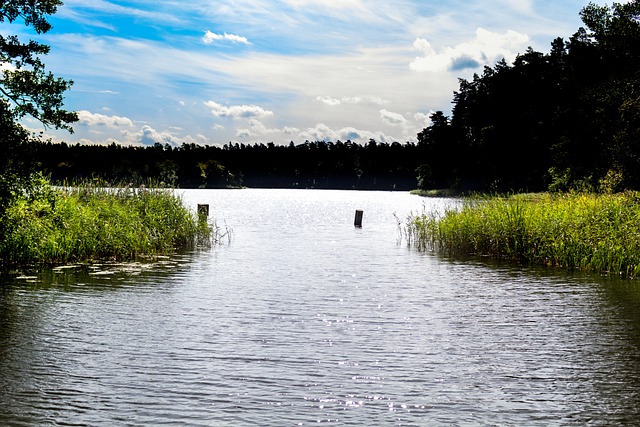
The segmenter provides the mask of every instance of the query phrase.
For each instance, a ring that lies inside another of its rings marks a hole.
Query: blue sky
[[[428,115],[437,109],[450,113],[453,91],[458,88],[458,78],[468,78],[505,56],[508,62],[529,46],[547,53],[552,40],[558,36],[568,38],[581,24],[578,13],[589,1],[485,0],[268,0],[66,0],[52,19],[53,29],[39,39],[53,48],[44,61],[53,73],[76,82],[66,98],[66,108],[79,112],[80,122],[74,125],[75,134],[47,131],[54,140],[72,143],[173,144],[192,143],[209,144],[272,142],[280,144],[310,140],[336,140],[400,142],[415,140],[418,132],[428,124]],[[13,26],[9,29],[26,37],[34,37],[24,28]],[[27,122],[28,127],[41,131],[37,123]]]

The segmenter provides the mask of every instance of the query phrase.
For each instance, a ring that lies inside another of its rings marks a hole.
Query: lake
[[[396,216],[403,220],[408,213],[454,206],[454,200],[421,198],[407,193],[306,190],[246,190],[182,190],[185,202],[195,210],[196,203],[210,203],[211,217],[233,233],[230,243],[143,263],[82,265],[13,274],[0,285],[0,424],[12,426],[56,425],[75,426],[305,426],[321,424],[364,426],[532,426],[633,425],[640,421],[640,289],[635,281],[474,260],[451,259],[409,248],[399,232]],[[364,211],[363,228],[353,227],[355,209]]]

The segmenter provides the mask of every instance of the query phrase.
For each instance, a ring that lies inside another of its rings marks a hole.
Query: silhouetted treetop
[[[504,60],[467,80],[461,79],[453,98],[452,118],[447,124],[440,113],[433,115],[431,126],[419,134],[419,140],[427,146],[440,148],[430,149],[420,170],[429,174],[429,179],[420,179],[423,186],[447,184],[468,189],[506,191],[561,189],[576,187],[614,191],[626,188],[640,188],[640,180],[636,172],[640,166],[640,30],[640,2],[634,1],[628,3],[599,6],[591,3],[579,12],[584,24],[566,43],[562,38],[553,39],[548,55],[529,48],[509,65]]]

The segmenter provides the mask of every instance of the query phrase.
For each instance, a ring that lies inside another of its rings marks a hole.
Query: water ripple
[[[318,424],[343,425],[528,425],[631,425],[640,420],[640,291],[633,285],[596,277],[449,259],[418,253],[396,245],[396,224],[392,214],[420,210],[423,201],[405,194],[389,193],[257,191],[191,192],[188,197],[209,197],[213,212],[219,212],[234,230],[234,243],[208,251],[189,253],[176,258],[131,264],[79,265],[16,275],[0,287],[0,419],[6,425],[79,425],[290,426]],[[353,209],[365,209],[364,228],[353,229]]]

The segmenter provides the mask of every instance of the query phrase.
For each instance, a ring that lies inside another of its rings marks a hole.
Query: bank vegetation
[[[199,244],[210,244],[215,237],[214,225],[205,220],[201,221],[195,215],[172,190],[158,188],[121,186],[116,188],[106,188],[89,184],[65,188],[54,188],[44,177],[35,177],[30,190],[14,196],[1,218],[0,267],[30,264],[58,264],[78,261],[103,260],[130,260],[140,256],[168,255],[179,249],[193,247]]]
[[[526,263],[636,277],[640,274],[640,192],[626,192],[618,194],[589,194],[585,193],[518,195],[503,197],[477,197],[464,199],[459,206],[450,208],[442,212],[431,211],[411,216],[408,220],[407,232],[410,243],[421,249],[456,256],[482,256]]]

